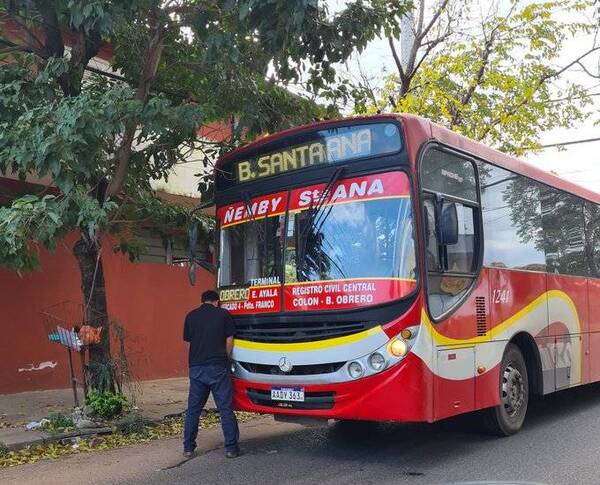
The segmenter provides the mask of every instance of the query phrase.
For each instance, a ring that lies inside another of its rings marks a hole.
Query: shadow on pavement
[[[485,444],[495,448],[506,441],[485,433],[479,424],[478,415],[474,413],[444,420],[433,424],[417,423],[338,422],[327,427],[314,429],[299,427],[295,430],[275,437],[253,439],[246,442],[247,452],[259,454],[267,449],[278,449],[280,453],[285,453],[286,449],[304,455],[305,459],[324,454],[330,458],[345,459],[364,459],[366,449],[374,461],[384,463],[392,460],[421,466],[424,462],[423,454],[426,449],[437,461],[450,459]],[[544,397],[537,397],[532,400],[523,430],[517,436],[508,439],[518,441],[527,440],[529,435],[544,431],[579,413],[600,406],[600,383],[563,391]],[[418,469],[409,470],[405,473],[419,475]]]

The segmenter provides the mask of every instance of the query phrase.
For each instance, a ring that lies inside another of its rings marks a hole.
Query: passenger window
[[[548,271],[553,273],[583,276],[587,274],[587,266],[584,257],[584,213],[583,201],[575,196],[546,186],[541,195],[542,219],[544,230],[544,246]]]
[[[586,201],[584,206],[585,226],[584,240],[585,246],[584,254],[588,271],[588,275],[596,278],[600,278],[600,205],[592,202]]]
[[[540,200],[540,184],[530,179],[489,164],[480,162],[479,165],[483,227],[485,242],[483,264],[491,267],[519,269],[533,271],[546,271]]]
[[[472,162],[452,153],[436,149],[432,149],[425,153],[421,166],[421,183],[423,191],[423,213],[427,269],[428,273],[428,303],[430,312],[433,318],[437,319],[453,309],[463,298],[475,280],[477,268],[480,243],[479,212],[475,166]]]

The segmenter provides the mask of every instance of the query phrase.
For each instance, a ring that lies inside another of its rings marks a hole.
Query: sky
[[[554,148],[547,148],[536,154],[530,154],[522,158],[542,169],[554,172],[567,179],[600,193],[600,141],[566,146],[561,150]],[[388,73],[395,72],[395,68],[386,39],[377,39],[370,44],[362,54],[353,56],[346,67],[351,75],[358,75],[359,64],[363,71],[370,75],[374,73]],[[557,129],[542,134],[540,140],[542,145],[592,138],[600,138],[600,125],[595,126],[593,120],[600,120],[600,96],[595,96],[593,105],[589,108],[592,114],[589,120],[571,129]],[[560,61],[566,64],[580,55],[594,40],[588,36],[583,36],[565,43]],[[590,88],[590,92],[600,93],[600,80],[591,78],[579,70],[572,69],[568,74],[570,80],[577,81]],[[332,0],[329,4],[333,11],[341,9],[348,0]],[[590,68],[598,68],[599,57],[590,57],[586,64]]]

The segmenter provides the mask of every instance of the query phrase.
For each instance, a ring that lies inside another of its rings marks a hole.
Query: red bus
[[[600,379],[600,195],[482,145],[418,117],[405,115],[379,115],[311,124],[269,136],[227,154],[217,164],[216,181],[219,257],[218,283],[222,305],[233,314],[237,330],[232,366],[235,406],[241,410],[280,415],[346,420],[433,421],[481,409],[489,428],[500,435],[510,435],[522,427],[531,394],[542,395]]]

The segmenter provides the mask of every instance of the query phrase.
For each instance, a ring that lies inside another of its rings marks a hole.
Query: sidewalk
[[[7,423],[11,426],[5,429],[0,428],[0,442],[11,448],[19,448],[44,441],[49,436],[45,433],[36,431],[27,431],[24,425],[31,421],[36,421],[53,413],[70,413],[74,405],[72,389],[59,389],[56,390],[37,391],[0,395],[0,423]],[[152,420],[156,420],[168,415],[181,413],[187,409],[188,378],[172,378],[159,380],[145,381],[136,384],[133,395],[126,390],[125,392],[134,402],[143,416]],[[215,408],[214,401],[210,395],[206,408]],[[84,401],[81,389],[79,396],[81,405]]]
[[[198,445],[198,457],[191,461],[183,461],[181,455],[181,439],[177,437],[157,440],[142,444],[98,452],[77,454],[57,460],[43,460],[36,463],[16,466],[0,470],[0,483],[19,485],[81,485],[85,484],[104,485],[133,482],[144,483],[152,482],[167,483],[229,483],[231,474],[236,473],[235,468],[247,464],[252,467],[259,463],[268,475],[269,463],[264,464],[263,460],[277,460],[282,440],[300,429],[298,425],[276,422],[270,417],[262,417],[252,421],[239,423],[245,452],[237,465],[223,456],[223,436],[220,427],[200,430]],[[257,483],[249,479],[252,475],[248,471],[237,473],[238,481],[243,481],[246,476],[246,484]],[[182,467],[189,468],[190,479],[172,475]],[[219,470],[219,480],[214,480],[215,464]],[[207,468],[199,471],[196,467]],[[265,480],[269,483],[274,480]]]

